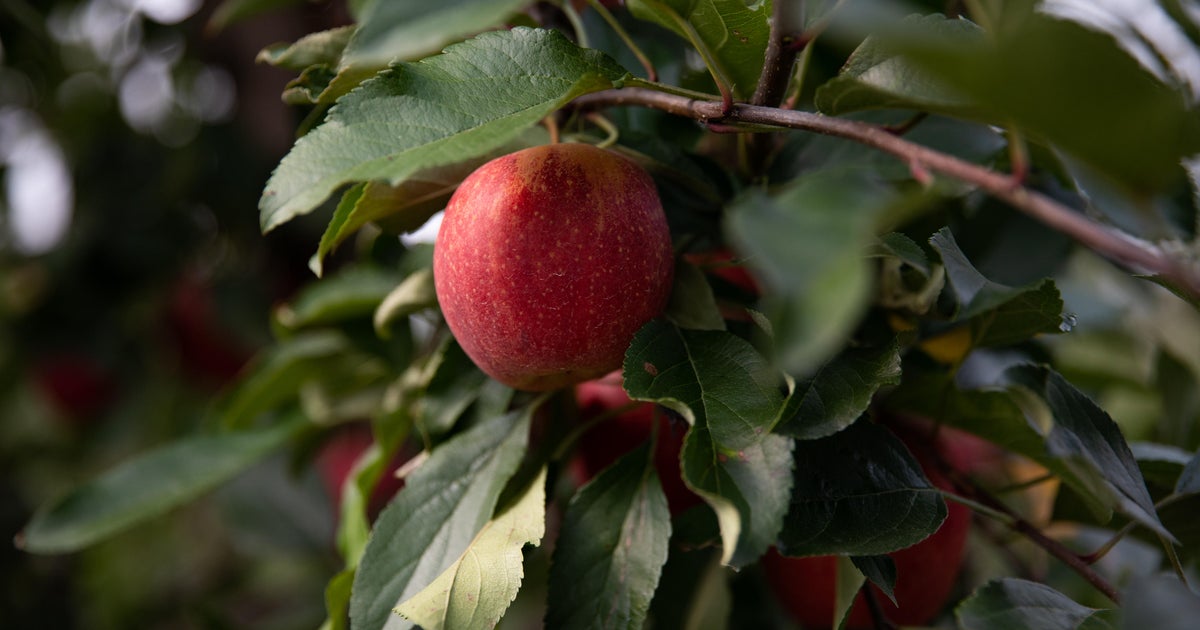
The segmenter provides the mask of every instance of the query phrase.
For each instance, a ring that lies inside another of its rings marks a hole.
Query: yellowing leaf
[[[523,576],[522,549],[525,544],[538,545],[544,533],[545,517],[545,489],[546,467],[539,474],[516,502],[499,514],[483,528],[460,558],[427,587],[397,607],[395,611],[427,630],[485,628],[493,628],[518,593]]]

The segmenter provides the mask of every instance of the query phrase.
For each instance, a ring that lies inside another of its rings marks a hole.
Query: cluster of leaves
[[[1072,346],[1055,339],[1077,325],[1052,274],[1067,278],[1081,316],[1116,313],[1087,301],[1114,271],[1080,272],[1060,238],[964,186],[844,140],[804,134],[717,133],[652,110],[608,111],[600,123],[570,105],[577,97],[628,87],[749,100],[770,57],[771,23],[805,43],[785,91],[788,104],[898,127],[914,142],[993,169],[1028,168],[1027,185],[1145,236],[1185,249],[1196,239],[1197,193],[1188,187],[1188,158],[1200,152],[1200,128],[1189,76],[1161,56],[1154,67],[1122,41],[1023,2],[975,2],[971,16],[893,18],[886,3],[814,3],[798,16],[764,2],[633,0],[611,20],[603,8],[474,1],[399,3],[351,2],[357,23],[263,50],[262,61],[299,71],[284,101],[311,108],[308,127],[267,183],[260,205],[264,231],[323,208],[332,216],[310,264],[317,274],[357,234],[355,258],[307,288],[274,315],[278,340],[220,405],[212,431],[131,461],[42,510],[21,536],[30,552],[68,552],[194,498],[286,444],[308,453],[336,424],[369,421],[376,439],[344,484],[337,545],[346,565],[327,587],[328,627],[491,627],[525,596],[550,627],[640,627],[650,615],[663,627],[750,616],[766,595],[729,591],[772,546],[791,556],[840,555],[890,593],[892,579],[878,557],[928,538],[946,517],[945,498],[881,420],[898,415],[923,417],[979,436],[1060,481],[1057,518],[1149,537],[1165,550],[1153,572],[1173,565],[1182,577],[1195,568],[1200,480],[1195,389],[1200,367],[1178,342],[1137,336],[1172,383],[1162,388],[1161,418],[1144,432],[1163,444],[1129,444],[1117,421],[1067,378],[1090,367],[1089,392],[1106,395],[1113,374],[1070,360]],[[460,350],[438,315],[427,245],[401,245],[395,235],[422,226],[470,171],[495,155],[547,141],[540,121],[572,139],[595,142],[616,130],[619,147],[655,176],[680,254],[731,251],[754,272],[755,288],[730,283],[721,266],[679,262],[674,298],[665,318],[646,325],[631,342],[622,375],[629,396],[663,406],[688,424],[679,473],[705,503],[672,519],[648,448],[637,448],[578,490],[563,473],[578,434],[569,393],[534,397],[491,382]],[[996,572],[955,610],[963,628],[1074,627],[1084,623],[1143,624],[1165,609],[1197,610],[1192,593],[1147,577],[1124,584],[1127,607],[1086,606],[1050,586]],[[371,524],[366,498],[406,443],[420,446],[401,491]],[[1175,2],[1156,5],[1196,55],[1199,28]],[[644,48],[664,83],[634,79],[630,40]],[[1126,300],[1160,299],[1161,289],[1147,283],[1121,286]],[[234,2],[221,15],[231,19],[257,3]]]

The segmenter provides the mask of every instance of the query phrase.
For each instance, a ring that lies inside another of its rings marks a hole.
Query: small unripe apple
[[[657,473],[672,515],[678,514],[702,502],[701,498],[687,487],[681,478],[680,455],[687,425],[677,422],[671,422],[667,414],[651,403],[638,403],[626,411],[599,423],[581,437],[572,470],[577,482],[583,483],[589,480],[623,456],[649,439],[656,423],[658,428],[657,441],[653,457]],[[632,402],[622,387],[620,373],[613,373],[604,378],[580,383],[575,390],[581,421],[590,421],[604,414],[630,406]]]
[[[534,391],[556,389],[600,376],[620,367],[634,332],[663,311],[669,297],[673,273],[673,257],[669,230],[654,183],[643,169],[617,153],[583,144],[555,144],[527,149],[492,160],[466,178],[449,201],[434,249],[435,290],[447,324],[466,353],[486,374],[514,388]]]
[[[897,575],[894,591],[898,604],[894,605],[876,586],[870,585],[882,613],[890,622],[903,626],[928,624],[943,609],[954,587],[963,559],[971,517],[969,507],[947,500],[947,517],[935,533],[913,546],[888,554],[895,563]],[[772,548],[762,561],[770,584],[784,608],[805,628],[819,629],[833,627],[837,560],[832,556],[786,558]],[[952,483],[932,465],[927,441],[907,427],[891,427],[910,448],[930,481],[936,487],[949,490]],[[864,594],[859,593],[846,626],[850,630],[875,628]],[[956,444],[954,439],[943,436],[936,447],[952,465],[965,459],[955,457],[956,449],[974,449],[978,445],[968,442]]]

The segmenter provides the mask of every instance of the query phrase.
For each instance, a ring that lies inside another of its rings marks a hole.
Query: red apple
[[[639,403],[631,409],[612,418],[602,421],[582,436],[572,470],[578,482],[584,483],[612,464],[622,456],[648,440],[656,422],[658,427],[658,435],[654,455],[656,470],[668,502],[670,512],[673,516],[701,503],[700,497],[687,488],[681,477],[680,453],[687,428],[683,423],[671,422],[668,416],[651,403]],[[579,408],[581,421],[588,421],[613,410],[629,406],[632,402],[622,387],[620,373],[614,373],[604,378],[582,383],[576,389],[576,398]]]
[[[556,144],[526,149],[488,162],[465,179],[449,201],[434,249],[435,290],[445,319],[463,349],[481,369],[499,381],[521,390],[552,390],[594,378],[618,368],[635,331],[663,310],[671,290],[673,263],[669,229],[653,181],[643,169],[617,153],[583,144]]]
[[[938,530],[928,538],[910,547],[888,554],[895,562],[897,574],[894,592],[899,606],[895,605],[875,587],[871,585],[882,612],[889,621],[902,626],[927,624],[943,609],[952,591],[962,563],[971,517],[970,509],[960,504],[947,501],[948,515]],[[771,586],[785,609],[805,628],[829,628],[833,626],[836,572],[836,559],[831,556],[803,558],[785,558],[772,548],[764,558],[764,568]],[[932,484],[938,488],[951,489],[951,482],[932,465],[927,434],[918,435],[909,429],[893,427],[914,453]],[[848,629],[870,629],[875,627],[864,595],[859,593],[847,624]],[[937,446],[949,462],[958,445],[953,440],[942,438]]]

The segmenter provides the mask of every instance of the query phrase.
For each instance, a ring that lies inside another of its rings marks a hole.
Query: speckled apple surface
[[[662,311],[668,301],[674,269],[669,229],[652,178],[635,163],[615,153],[584,144],[557,144],[529,148],[488,162],[465,179],[450,200],[434,248],[434,276],[438,300],[449,327],[469,357],[490,376],[517,389],[553,390],[602,375],[618,368],[635,331]]]

